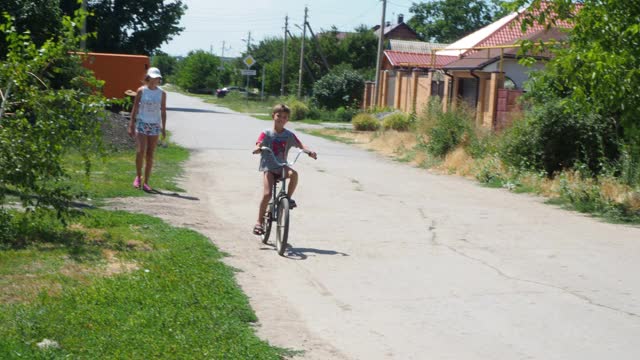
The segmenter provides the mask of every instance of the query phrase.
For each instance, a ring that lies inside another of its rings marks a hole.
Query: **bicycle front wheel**
[[[285,197],[280,199],[277,214],[276,244],[276,248],[279,255],[283,255],[287,245],[289,228],[289,199]]]
[[[271,214],[271,203],[264,215],[263,221],[263,233],[261,236],[262,243],[267,244],[270,234],[272,226],[272,222],[273,220]]]

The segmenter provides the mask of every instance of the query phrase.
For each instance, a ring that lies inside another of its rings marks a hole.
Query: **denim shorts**
[[[149,123],[138,121],[136,124],[136,132],[139,134],[150,136],[158,136],[161,132],[161,124],[157,123]]]

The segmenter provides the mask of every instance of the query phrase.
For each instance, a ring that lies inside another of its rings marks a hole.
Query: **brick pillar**
[[[451,80],[451,76],[445,76],[444,81],[444,89],[442,102],[442,106],[443,112],[447,112],[448,111],[449,99],[449,88]]]
[[[402,90],[402,85],[404,78],[404,72],[400,71],[397,71],[396,74],[395,91],[394,96],[393,107],[396,109],[401,110]]]
[[[412,74],[411,91],[411,103],[410,101],[411,107],[410,105],[412,114],[413,113],[417,113],[417,107],[416,109],[417,104],[418,92],[418,83],[419,77],[422,72],[417,70],[414,70]]]
[[[490,122],[483,122],[483,125],[489,127],[493,127],[496,121],[496,111],[498,99],[498,91],[500,84],[504,82],[503,77],[503,73],[495,72],[491,74],[489,92],[488,96],[489,96],[488,108],[487,111],[490,117]]]
[[[484,115],[484,106],[486,95],[486,78],[478,78],[478,97],[477,102],[476,117],[475,121],[477,126],[481,126],[483,121]]]
[[[433,71],[429,71],[428,74],[427,79],[427,83],[426,94],[427,102],[431,101],[430,100],[432,88],[433,76]]]
[[[383,107],[387,106],[386,100],[387,96],[387,92],[388,80],[389,75],[388,70],[383,71],[381,78],[382,80],[378,105],[379,107]]]

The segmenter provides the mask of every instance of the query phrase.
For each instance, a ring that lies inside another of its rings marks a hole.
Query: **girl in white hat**
[[[145,191],[153,191],[149,184],[149,180],[153,163],[153,158],[160,133],[164,141],[166,134],[165,130],[166,122],[166,93],[159,86],[162,78],[159,68],[152,67],[148,69],[145,79],[145,85],[140,87],[137,92],[132,109],[130,122],[128,132],[132,138],[135,134],[136,144],[136,177],[133,182],[134,188],[141,188]],[[143,162],[145,166],[144,171],[144,178],[142,178],[142,170]]]

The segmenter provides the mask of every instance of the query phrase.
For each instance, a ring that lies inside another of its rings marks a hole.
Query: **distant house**
[[[404,21],[404,14],[399,14],[397,20],[397,24],[391,24],[391,22],[387,21],[384,28],[384,39],[387,40],[393,39],[402,40],[418,40],[418,34],[408,25]],[[380,25],[375,25],[372,29],[378,38],[380,35]]]
[[[528,54],[539,60],[533,67],[524,67],[518,63],[519,48],[516,44],[519,40],[543,41],[547,42],[552,40],[563,41],[567,39],[566,29],[570,27],[570,23],[558,21],[555,28],[547,29],[543,24],[533,24],[523,33],[520,27],[527,12],[517,12],[506,16],[491,24],[441,49],[435,49],[431,45],[431,52],[415,52],[416,48],[430,48],[427,43],[402,49],[412,51],[385,50],[383,60],[383,72],[380,77],[378,103],[368,105],[391,106],[408,112],[421,111],[432,96],[439,96],[442,100],[443,109],[456,108],[462,100],[475,110],[478,125],[499,129],[509,124],[519,111],[516,100],[523,91],[523,84],[528,78],[530,72],[543,68],[544,60],[550,57],[550,53]],[[373,97],[365,94],[365,100]]]

